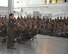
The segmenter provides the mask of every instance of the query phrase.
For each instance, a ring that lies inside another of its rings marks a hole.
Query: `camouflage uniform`
[[[14,47],[15,40],[14,42],[15,39],[15,37],[14,33],[15,33],[14,29],[15,21],[11,19],[10,18],[8,22],[7,33],[8,36],[7,41],[7,47],[10,48]]]

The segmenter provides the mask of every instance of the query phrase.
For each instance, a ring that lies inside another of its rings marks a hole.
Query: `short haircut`
[[[11,16],[15,14],[11,13],[8,15]]]

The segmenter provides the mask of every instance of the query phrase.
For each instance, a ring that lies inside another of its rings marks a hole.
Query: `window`
[[[62,3],[66,2],[68,0],[45,0],[45,4],[51,4]]]
[[[14,7],[21,7],[23,3],[23,0],[14,0]]]
[[[45,0],[45,4],[47,4],[51,3],[51,0]]]
[[[0,6],[7,7],[8,7],[8,0],[0,0]]]
[[[57,0],[51,0],[53,1],[50,3],[55,4],[57,3]]]
[[[57,0],[57,3],[64,3],[64,0]]]

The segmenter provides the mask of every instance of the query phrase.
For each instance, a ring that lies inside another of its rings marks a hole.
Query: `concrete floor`
[[[35,40],[31,42],[27,42],[26,44],[16,44],[16,50],[12,49],[8,49],[6,48],[6,44],[0,43],[0,54],[68,54],[68,39],[66,38],[62,38],[58,37],[60,38],[56,37],[53,37],[45,35],[35,35],[37,36],[37,40],[36,38]]]

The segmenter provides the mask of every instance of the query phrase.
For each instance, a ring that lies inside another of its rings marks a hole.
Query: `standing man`
[[[15,37],[14,33],[15,29],[15,25],[14,14],[10,13],[12,14],[9,14],[9,18],[7,26],[7,36],[8,34],[7,43],[7,48],[14,49],[15,49]]]

